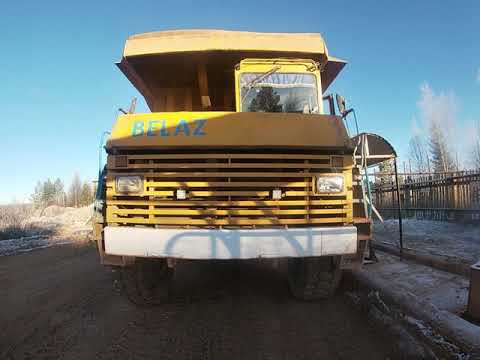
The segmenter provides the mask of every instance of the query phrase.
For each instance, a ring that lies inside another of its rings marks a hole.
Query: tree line
[[[79,207],[88,205],[92,203],[94,199],[94,188],[90,182],[86,181],[82,181],[78,173],[75,173],[73,178],[67,190],[63,182],[63,181],[58,178],[55,180],[48,179],[44,181],[38,181],[32,194],[31,199],[35,207],[42,208],[53,205],[73,207]]]

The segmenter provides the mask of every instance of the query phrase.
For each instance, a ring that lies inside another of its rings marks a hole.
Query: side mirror
[[[336,100],[337,106],[342,117],[344,118],[353,110],[351,109],[346,110],[346,102],[344,97],[338,94],[336,94]]]
[[[344,112],[345,114],[346,108],[346,102],[344,97],[338,94],[336,94],[336,100],[337,106],[339,110],[343,117]]]

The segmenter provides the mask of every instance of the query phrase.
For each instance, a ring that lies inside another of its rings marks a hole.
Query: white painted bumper
[[[113,255],[133,256],[142,257],[166,257],[190,259],[238,259],[318,256],[352,254],[357,252],[357,232],[355,227],[321,227],[286,229],[245,229],[231,230],[217,229],[213,230],[205,229],[164,229],[129,227],[111,227],[107,226],[104,230],[105,253]]]

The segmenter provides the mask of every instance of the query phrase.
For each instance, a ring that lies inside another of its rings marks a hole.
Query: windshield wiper
[[[262,74],[261,74],[250,81],[243,87],[247,88],[247,89],[245,93],[242,97],[241,101],[242,105],[244,101],[247,96],[253,87],[267,77],[273,74],[278,71],[282,67],[278,66],[273,67],[273,68]]]

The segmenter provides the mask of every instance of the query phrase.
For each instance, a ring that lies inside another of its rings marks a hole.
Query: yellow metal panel
[[[343,172],[343,173],[345,180],[345,186],[347,190],[346,195],[346,201],[348,205],[347,216],[347,222],[353,222],[353,192],[352,173],[352,169],[350,168]]]
[[[263,147],[330,148],[334,147],[351,148],[352,144],[340,117],[311,114],[281,113],[259,113],[209,112],[164,112],[165,113],[129,114],[119,116],[112,130],[112,134],[107,142],[107,148],[117,147],[132,148],[173,147],[177,148],[184,147],[210,146],[229,147],[247,147],[254,148]]]

